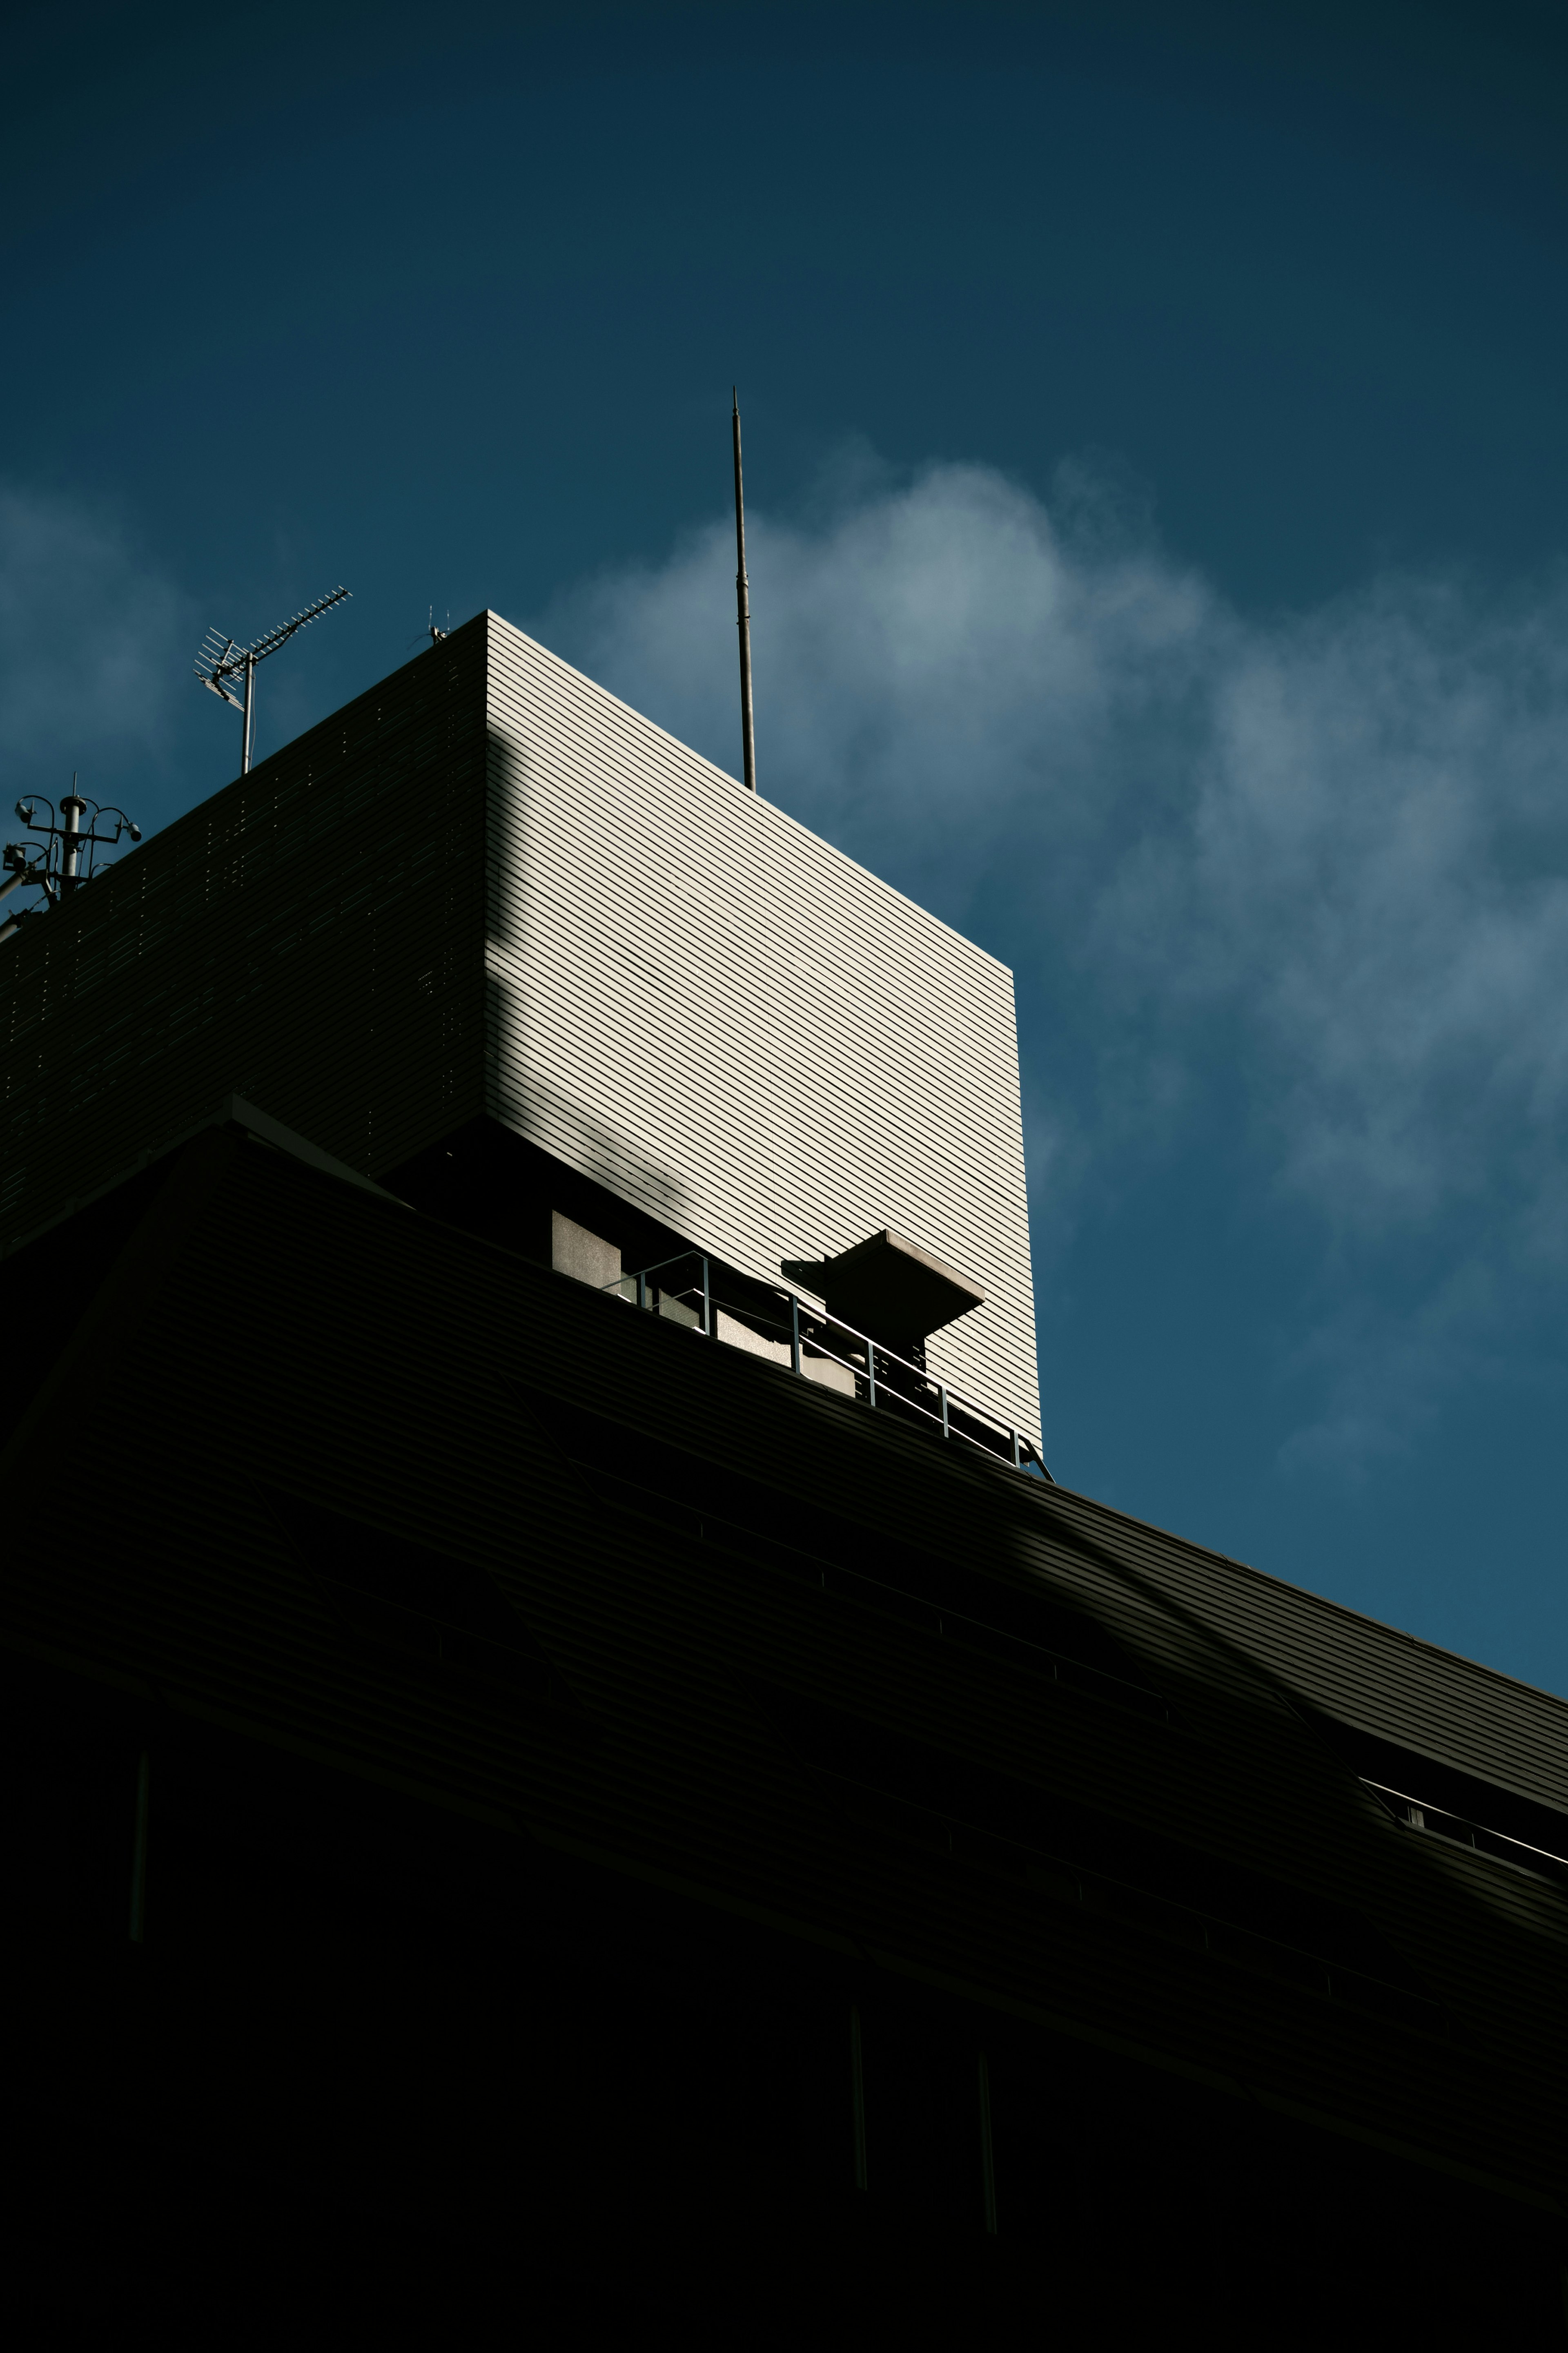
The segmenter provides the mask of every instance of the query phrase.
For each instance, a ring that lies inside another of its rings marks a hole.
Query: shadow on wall
[[[510,1085],[494,1047],[486,1075],[489,1113],[511,1131],[689,1242],[700,1243],[695,1198],[675,1171],[571,1092],[514,1061],[515,1085]],[[487,1038],[492,1041],[521,1029],[521,992],[493,975],[487,976]]]

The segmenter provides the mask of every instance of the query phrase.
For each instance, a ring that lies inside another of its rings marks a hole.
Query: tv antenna
[[[242,776],[249,771],[253,733],[254,673],[256,666],[284,645],[295,633],[350,596],[351,592],[341,586],[286,622],[276,627],[248,647],[241,647],[215,629],[209,629],[195,659],[195,673],[204,685],[243,714]],[[231,691],[231,682],[243,679],[243,695]]]
[[[732,386],[732,446],[738,567],[736,584],[739,639],[744,786],[750,791],[756,791],[753,727],[749,600],[749,587],[746,575],[741,427],[737,392]]]
[[[0,902],[19,887],[31,886],[42,890],[46,906],[54,906],[115,861],[99,860],[99,850],[117,845],[124,834],[135,844],[142,839],[141,828],[119,808],[98,804],[78,794],[78,775],[73,772],[71,790],[58,806],[41,795],[16,801],[16,817],[38,839],[5,844],[3,858],[5,879],[0,881]],[[31,909],[19,909],[0,921],[0,943],[13,934]],[[47,821],[36,814],[39,801],[50,813]],[[99,831],[100,824],[111,822],[113,830]]]

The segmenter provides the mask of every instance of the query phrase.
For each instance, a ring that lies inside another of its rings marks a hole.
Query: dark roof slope
[[[1058,1488],[1050,1498],[1051,1511],[1147,1584],[1263,1666],[1285,1687],[1327,1715],[1563,1812],[1568,1822],[1568,1702],[1233,1559]]]
[[[226,1130],[184,1145],[120,1238],[103,1234],[104,1273],[21,1415],[1,1466],[10,1495],[5,1640],[204,1718],[787,1931],[816,1950],[864,1957],[991,2005],[1551,2201],[1557,2195],[1568,1898],[1555,1879],[1405,1829],[1363,1788],[1301,1703],[1356,1704],[1375,1726],[1510,1772],[1529,1793],[1563,1790],[1562,1705],[938,1440]],[[32,1247],[70,1256],[70,1225]]]

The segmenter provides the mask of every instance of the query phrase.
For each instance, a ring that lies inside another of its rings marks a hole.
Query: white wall
[[[1037,1430],[1038,1402],[1012,980],[1006,967],[492,614],[489,626],[489,1109],[538,1145],[752,1274],[778,1280],[781,1261],[834,1254],[889,1224],[978,1282],[987,1303],[930,1342],[931,1368],[1030,1430]]]

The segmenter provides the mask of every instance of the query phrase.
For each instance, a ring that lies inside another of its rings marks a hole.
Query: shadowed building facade
[[[1568,1939],[1568,1707],[1055,1485],[1041,1464],[1010,976],[995,962],[489,615],[484,615],[22,932],[9,946],[1,1205],[13,1343],[0,1372],[7,1488],[4,1627],[19,2045],[11,2137],[17,2305],[273,2337],[290,2319],[531,2332],[543,2342],[1068,2342],[1204,2331],[1216,2342],[1562,2341],[1562,1989]]]

